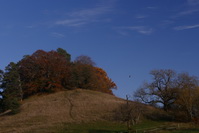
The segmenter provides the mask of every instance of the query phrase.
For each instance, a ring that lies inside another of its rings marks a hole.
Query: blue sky
[[[178,72],[187,72],[192,75],[199,76],[199,64],[198,60],[199,54],[199,0],[0,0],[0,44],[1,48],[0,57],[0,69],[3,69],[10,61],[17,62],[26,54],[31,54],[37,50],[42,49],[48,51],[55,50],[60,47],[68,51],[72,55],[72,59],[80,55],[88,55],[95,61],[97,65],[105,70],[113,81],[117,84],[118,88],[114,93],[117,96],[124,98],[126,94],[131,95],[143,82],[151,79],[149,72],[154,69],[172,69]]]

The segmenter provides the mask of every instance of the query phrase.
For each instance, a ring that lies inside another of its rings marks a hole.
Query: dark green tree
[[[70,62],[71,60],[71,55],[65,50],[61,48],[58,48],[57,51],[58,53],[66,58],[67,62]]]
[[[3,98],[2,100],[3,96],[2,98],[2,93],[3,89],[2,91],[1,87],[2,89],[1,85],[2,87],[2,82],[4,73],[3,70],[0,70],[0,113],[1,112],[3,111],[3,104],[2,106]]]
[[[12,113],[14,113],[18,112],[20,105],[19,100],[20,102],[23,98],[23,94],[22,90],[20,77],[18,69],[18,65],[12,62],[5,68],[5,70],[4,77],[2,81],[2,85],[1,85],[3,89],[2,95],[3,99],[2,101],[3,111],[10,109],[12,110]]]
[[[4,72],[2,71],[4,70],[0,70],[0,82],[2,82]]]
[[[3,94],[6,96],[14,97],[18,99],[18,100],[22,100],[23,99],[23,95],[22,90],[21,81],[18,69],[18,65],[13,62],[12,62],[5,68],[5,72],[3,82],[2,81]]]
[[[72,73],[71,80],[71,84],[73,88],[91,89],[93,88],[92,84],[91,83],[94,77],[94,74],[93,67],[89,65],[84,64],[74,63],[72,66]]]
[[[72,74],[71,79],[71,84],[73,88],[91,89],[94,89],[95,88],[93,82],[93,81],[97,81],[95,74],[95,71],[93,65],[95,65],[95,64],[89,56],[81,55],[82,56],[78,56],[74,61],[71,67],[71,76]]]
[[[2,88],[1,90],[2,86],[3,77],[4,73],[3,70],[0,70],[0,96],[2,96]]]

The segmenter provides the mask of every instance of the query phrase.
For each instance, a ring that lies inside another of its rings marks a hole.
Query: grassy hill
[[[72,90],[70,91],[64,91],[48,95],[34,96],[22,102],[21,111],[20,113],[12,116],[4,116],[0,117],[0,132],[2,133],[13,132],[11,133],[34,132],[49,132],[50,129],[52,133],[53,132],[57,132],[56,128],[62,127],[62,124],[69,123],[85,123],[95,121],[103,121],[109,119],[113,115],[113,111],[120,105],[125,103],[124,100],[111,95],[89,90]]]
[[[87,90],[83,90],[77,89],[78,90],[64,91],[52,94],[35,96],[29,98],[23,101],[21,108],[21,112],[15,115],[9,116],[0,116],[0,133],[114,133],[122,131],[126,131],[127,129],[125,124],[117,123],[109,121],[115,113],[113,112],[121,105],[126,103],[126,101],[111,95],[99,92]],[[180,133],[184,132],[195,133],[199,132],[199,128],[194,127],[187,124],[162,121],[155,121],[143,119],[143,121],[137,125],[133,126],[133,130],[137,130],[137,133],[142,133],[146,130],[153,130],[157,128],[162,127],[163,125],[168,127],[173,126],[180,125],[181,128],[172,131],[164,130],[158,132],[165,133]],[[155,108],[145,106],[145,107],[150,109],[146,111],[153,111]]]

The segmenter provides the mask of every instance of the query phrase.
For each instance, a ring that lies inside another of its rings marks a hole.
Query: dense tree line
[[[10,109],[14,110],[13,113],[17,112],[20,104],[18,102],[22,100],[36,94],[50,93],[59,91],[79,88],[83,89],[87,89],[113,94],[111,89],[116,88],[116,84],[110,79],[105,71],[101,68],[95,66],[95,64],[90,57],[82,55],[78,57],[73,61],[71,61],[71,56],[65,49],[59,48],[55,51],[51,51],[47,52],[42,50],[38,50],[31,55],[27,55],[23,57],[20,61],[16,63],[12,62],[5,68],[5,72],[0,69],[0,85],[3,90],[0,95],[1,95],[0,104],[0,112]]]
[[[175,71],[168,69],[164,69],[159,70],[154,70],[150,72],[153,78],[151,82],[149,83],[144,83],[142,87],[137,90],[134,94],[135,98],[139,101],[152,105],[162,107],[165,112],[166,112],[175,120],[190,121],[196,118],[198,119],[199,117],[199,88],[198,84],[199,82],[197,77],[189,75],[188,73],[176,73]]]

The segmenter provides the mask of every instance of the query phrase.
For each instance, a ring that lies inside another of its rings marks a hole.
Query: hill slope
[[[125,103],[125,101],[114,96],[98,92],[86,90],[74,90],[70,91],[65,91],[47,95],[39,96],[35,96],[23,101],[20,113],[13,116],[6,116],[0,117],[0,132],[28,132],[40,128],[40,129],[64,123],[79,122],[86,122],[98,120],[103,120],[108,117],[112,115],[113,111],[121,104]]]

